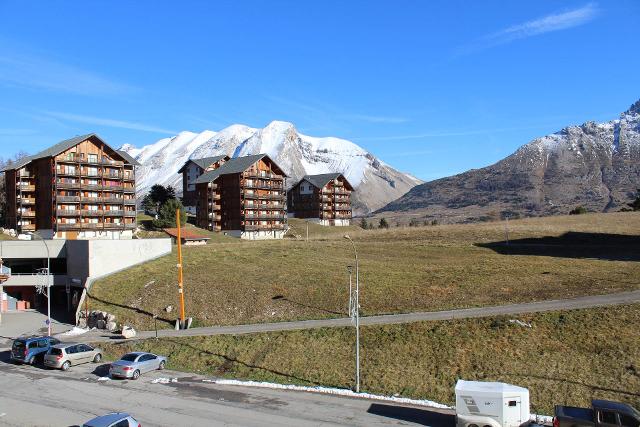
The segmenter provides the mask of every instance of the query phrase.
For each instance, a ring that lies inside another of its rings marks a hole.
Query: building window
[[[97,163],[98,159],[97,154],[88,154],[88,161],[91,163]]]

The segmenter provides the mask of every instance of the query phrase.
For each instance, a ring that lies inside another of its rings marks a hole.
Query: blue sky
[[[6,157],[19,150],[34,152],[70,136],[96,131],[115,147],[126,143],[141,146],[181,131],[219,130],[235,122],[261,128],[273,120],[293,121],[300,132],[315,136],[334,136],[350,139],[398,169],[428,180],[491,164],[532,139],[587,120],[611,120],[640,97],[640,2],[631,0],[605,2],[559,1],[431,1],[253,1],[249,2],[167,1],[63,1],[29,2],[0,0],[0,155]]]

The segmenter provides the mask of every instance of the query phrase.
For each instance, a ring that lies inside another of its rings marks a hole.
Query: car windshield
[[[126,355],[122,356],[120,360],[132,362],[134,362],[138,356],[137,354],[124,354]]]
[[[13,344],[13,350],[23,350],[25,347],[25,342],[23,341],[15,341]]]

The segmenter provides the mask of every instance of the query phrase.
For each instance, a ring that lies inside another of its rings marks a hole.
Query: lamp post
[[[354,303],[355,307],[356,333],[356,393],[360,393],[360,372],[359,331],[359,266],[357,250],[355,245],[353,241],[349,235],[344,235],[345,239],[349,240],[353,248],[355,257],[356,277],[355,301]]]
[[[45,246],[47,254],[47,316],[48,336],[51,336],[51,320],[50,309],[51,311],[50,302],[50,289],[51,285],[50,266],[50,253],[46,241],[43,237],[36,233],[32,233],[32,236],[37,237],[42,241]]]

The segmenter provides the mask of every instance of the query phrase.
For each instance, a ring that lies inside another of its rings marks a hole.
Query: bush
[[[386,219],[384,217],[380,219],[379,224],[379,228],[382,229],[388,229],[389,227],[389,225]]]
[[[169,199],[160,207],[157,219],[153,220],[153,226],[156,228],[167,228],[176,227],[176,210],[180,209],[180,222],[183,227],[187,221],[187,217],[186,212],[181,202],[176,199]]]
[[[570,215],[577,215],[584,214],[588,213],[587,209],[582,206],[578,206],[569,212]]]
[[[362,218],[360,222],[360,227],[365,230],[369,227],[368,226],[367,222],[365,218]]]

